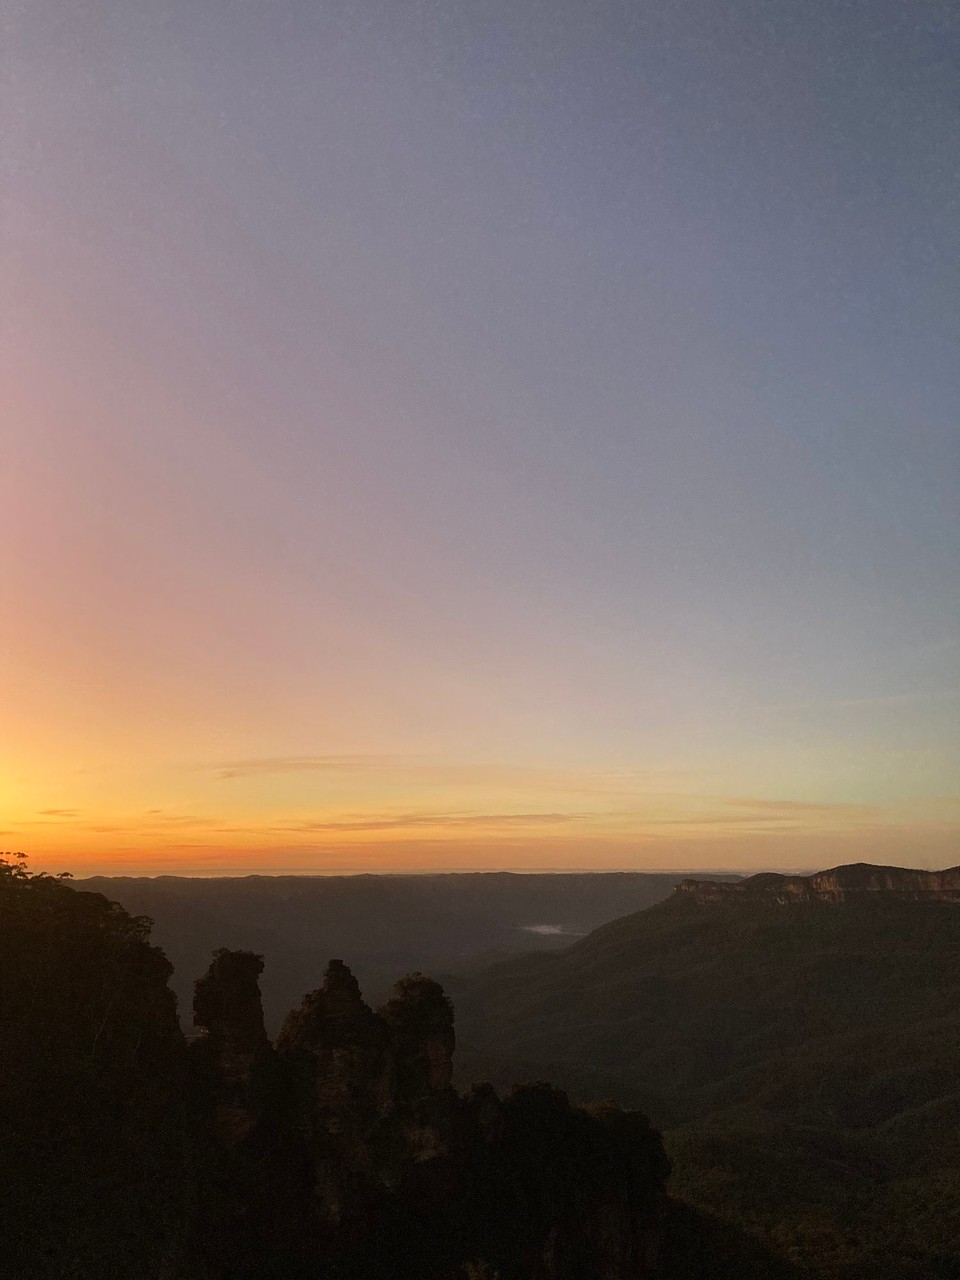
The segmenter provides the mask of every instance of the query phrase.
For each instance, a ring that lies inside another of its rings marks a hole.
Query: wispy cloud
[[[397,756],[359,755],[334,755],[267,757],[229,761],[214,766],[215,776],[223,780],[234,778],[281,774],[320,773],[350,773],[379,769],[399,763]]]
[[[153,834],[200,828],[206,831],[219,828],[223,829],[224,819],[220,816],[215,817],[184,813],[172,812],[160,809],[151,809],[117,822],[92,824],[84,828],[98,834],[115,834],[120,832]]]
[[[217,825],[223,822],[223,818],[153,809],[145,812],[146,821],[141,820],[139,824],[148,827],[171,828],[190,828],[200,826],[204,827]]]
[[[467,813],[408,813],[404,814],[381,815],[332,820],[305,820],[276,829],[288,831],[319,833],[382,831],[416,828],[511,828],[538,825],[568,824],[583,821],[593,815],[570,813],[471,814]]]
[[[66,819],[75,819],[81,816],[81,811],[76,809],[60,808],[49,808],[38,811],[39,815],[43,817]]]
[[[351,754],[266,757],[219,762],[205,767],[220,781],[281,775],[361,776],[368,773],[395,782],[438,787],[481,787],[487,789],[538,791],[558,791],[569,794],[630,796],[654,788],[681,785],[689,775],[680,772],[633,769],[578,769],[519,764],[481,764],[440,761],[426,757],[380,754]]]
[[[847,813],[853,815],[863,814],[874,811],[872,806],[842,802],[819,802],[743,797],[729,797],[720,799],[716,802],[728,807],[744,808],[767,813],[779,813],[785,815],[812,813],[835,814]]]
[[[858,828],[865,829],[877,821],[880,811],[876,806],[861,804],[744,797],[703,796],[697,798],[698,807],[692,812],[646,818],[638,817],[638,822],[643,828],[652,829],[714,828],[718,831],[761,832],[831,830]]]

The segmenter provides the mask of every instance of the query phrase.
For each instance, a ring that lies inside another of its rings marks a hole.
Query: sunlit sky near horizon
[[[960,9],[936,0],[625,3],[621,0],[102,0],[9,4],[4,29],[3,382],[0,607],[0,842],[45,869],[112,873],[510,869],[801,869],[859,860],[937,867],[960,862],[960,251]]]

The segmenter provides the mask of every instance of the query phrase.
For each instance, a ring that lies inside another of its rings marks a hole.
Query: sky
[[[119,874],[541,869],[807,869],[860,860],[930,867],[960,863],[960,350],[960,11],[944,0],[674,0],[5,0],[2,65],[3,411],[0,444],[0,847],[25,851],[36,869]]]

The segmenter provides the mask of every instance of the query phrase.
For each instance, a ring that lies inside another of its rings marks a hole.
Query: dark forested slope
[[[642,1103],[667,1133],[677,1184],[691,1200],[761,1232],[788,1256],[816,1265],[824,1276],[957,1276],[960,1253],[960,906],[945,893],[919,893],[866,882],[857,867],[816,892],[795,889],[800,878],[760,877],[731,889],[686,886],[660,905],[606,925],[562,953],[526,957],[500,964],[458,995],[465,1071],[480,1071],[501,1083],[545,1071],[576,1095],[593,1089],[599,1072],[613,1095],[632,1105]]]
[[[0,1275],[48,1277],[52,1280],[126,1280],[133,1276],[189,1277],[184,1250],[189,1191],[183,1173],[187,1153],[183,1105],[184,1044],[168,979],[172,969],[163,953],[148,942],[149,925],[98,894],[72,892],[60,879],[29,875],[21,864],[0,859]]]

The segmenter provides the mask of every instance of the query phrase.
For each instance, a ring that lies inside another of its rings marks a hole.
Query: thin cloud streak
[[[202,767],[211,771],[217,780],[314,774],[334,776],[367,774],[383,780],[445,787],[462,786],[534,790],[559,790],[567,794],[630,796],[655,786],[675,785],[692,775],[682,771],[670,770],[553,768],[533,765],[446,763],[423,757],[396,755],[357,754],[351,755],[283,756],[230,761]]]
[[[151,808],[125,820],[79,824],[82,829],[97,835],[140,834],[154,838],[194,831],[205,841],[214,836],[237,839],[277,836],[301,837],[437,831],[464,832],[462,839],[469,840],[469,832],[484,829],[493,840],[509,833],[553,827],[579,830],[586,839],[591,829],[598,838],[647,839],[658,830],[704,829],[776,832],[790,830],[870,829],[885,811],[872,805],[702,794],[681,796],[689,810],[676,813],[677,792],[657,792],[645,797],[641,807],[576,810],[471,811],[462,809],[428,809],[393,811],[379,809],[327,816],[293,816],[288,819],[272,815],[246,822],[231,821],[227,814],[204,815]]]
[[[307,821],[273,829],[303,832],[347,832],[384,831],[396,829],[441,827],[448,828],[485,826],[490,827],[502,826],[507,827],[580,822],[596,815],[573,813],[473,814],[456,813],[422,814],[397,815],[378,818],[361,818],[327,821]]]
[[[269,757],[230,761],[215,766],[215,776],[221,780],[279,774],[322,773],[339,773],[381,769],[396,763],[397,757],[372,755],[322,755],[307,756]]]
[[[852,815],[873,812],[876,807],[842,802],[816,802],[772,799],[731,797],[718,799],[720,803],[726,806],[772,812],[780,812],[784,814],[819,813],[829,814],[848,813]]]

